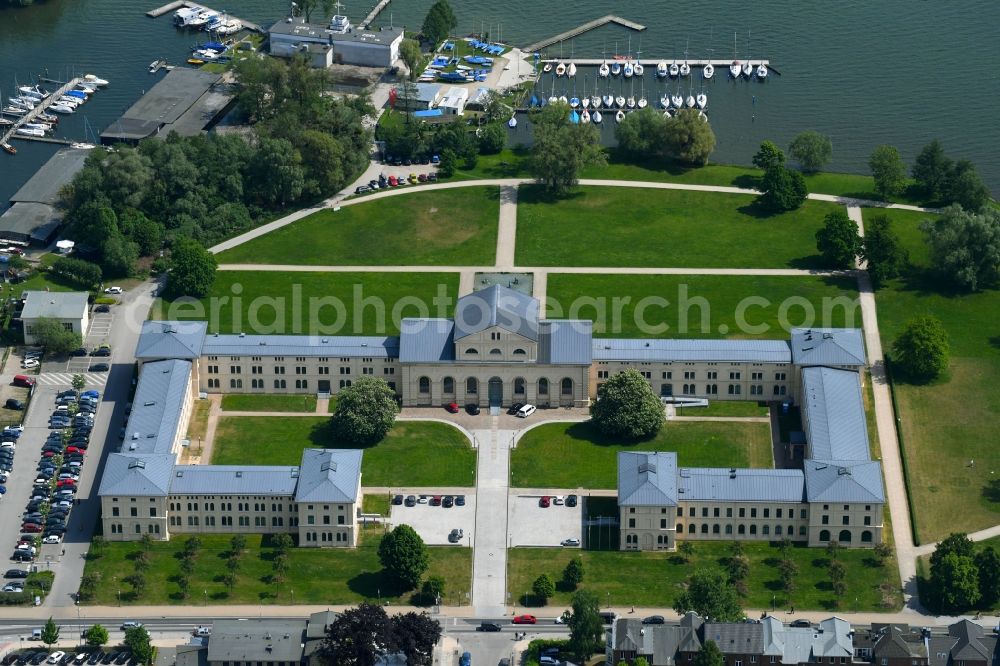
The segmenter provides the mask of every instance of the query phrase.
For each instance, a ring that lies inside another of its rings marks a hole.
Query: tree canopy
[[[693,666],[724,666],[725,662],[725,657],[714,640],[707,640],[695,656]]]
[[[59,641],[60,630],[51,616],[50,616],[42,628],[40,639],[45,645],[50,646]]]
[[[710,125],[694,110],[681,110],[673,118],[667,118],[651,107],[627,114],[624,120],[616,125],[615,132],[620,149],[630,155],[673,161],[687,165],[700,166],[705,164],[715,147],[715,137]]]
[[[784,166],[785,162],[785,154],[776,144],[769,140],[766,140],[761,143],[757,153],[753,156],[752,161],[753,165],[765,171],[778,166]]]
[[[967,160],[954,160],[945,154],[942,144],[936,139],[926,145],[916,157],[912,170],[912,174],[919,188],[927,199],[951,204],[955,203],[970,211],[978,211],[989,202],[990,195],[972,163]]]
[[[415,81],[421,73],[419,68],[423,57],[419,42],[412,39],[405,39],[400,43],[399,52],[400,57],[406,65],[408,70],[408,80]]]
[[[134,658],[141,664],[151,664],[153,657],[153,649],[150,636],[145,627],[141,626],[133,626],[126,630],[123,642],[125,646],[129,648]]]
[[[536,602],[541,605],[545,605],[549,599],[555,594],[555,586],[554,582],[547,574],[543,573],[535,579],[532,585],[532,589]]]
[[[898,236],[892,228],[889,218],[883,214],[877,214],[867,223],[862,246],[862,255],[867,263],[867,270],[875,288],[882,286],[886,281],[898,276],[905,266],[908,260],[908,253],[902,245]]]
[[[530,111],[534,140],[529,166],[531,174],[552,193],[561,195],[577,183],[579,172],[585,167],[605,164],[605,154],[599,143],[599,130],[591,124],[574,124],[569,120],[570,109],[567,104],[558,103]]]
[[[762,194],[758,198],[758,202],[764,209],[773,213],[785,212],[799,208],[804,202],[808,194],[804,177],[798,172],[787,168],[781,165],[776,165],[768,169],[762,178],[761,185]]]
[[[91,262],[71,257],[58,257],[48,270],[52,273],[75,283],[81,287],[88,290],[96,288],[102,280],[101,267]]]
[[[93,647],[99,647],[104,645],[109,641],[109,636],[106,628],[99,624],[94,624],[85,631],[85,640],[88,646]]]
[[[868,163],[874,180],[876,192],[882,197],[887,198],[902,192],[906,184],[906,170],[898,150],[892,145],[880,145],[873,150]]]
[[[832,159],[832,143],[829,137],[812,130],[808,130],[799,134],[794,138],[789,147],[789,153],[799,163],[803,170],[810,173],[818,171]]]
[[[993,286],[1000,280],[1000,211],[988,206],[977,213],[964,210],[956,205],[945,209],[943,216],[935,221],[924,221],[922,227],[928,241],[933,266],[946,279],[961,288],[973,291]]]
[[[457,19],[449,3],[445,0],[437,0],[431,7],[426,15],[421,28],[421,32],[425,40],[435,46],[441,43],[457,25]]]
[[[953,160],[945,155],[943,147],[939,140],[935,139],[922,148],[915,159],[911,173],[926,197],[932,200],[938,200],[944,195],[947,188],[947,184],[953,165]]]
[[[392,644],[395,651],[401,652],[406,656],[408,666],[430,666],[433,661],[433,650],[441,636],[441,626],[439,622],[425,613],[409,612],[395,615],[391,618]]]
[[[598,393],[598,399],[591,407],[591,416],[598,429],[606,436],[631,440],[636,440],[655,436],[665,422],[664,407],[660,400],[653,392],[647,380],[637,370],[629,368],[612,376],[601,384]]]
[[[571,613],[566,622],[570,632],[569,649],[582,663],[588,660],[594,652],[600,650],[604,641],[604,631],[599,608],[599,601],[596,595],[586,590],[580,590],[573,595],[571,607]]]
[[[49,318],[38,318],[30,326],[30,333],[34,338],[36,343],[44,347],[49,353],[64,354],[80,347],[82,343],[82,338],[81,334],[68,330],[58,320]]]
[[[392,643],[392,625],[383,607],[362,602],[358,607],[345,610],[331,624],[320,652],[321,659],[330,666],[374,666],[378,659],[387,653]]]
[[[193,239],[177,238],[172,247],[170,257],[170,272],[167,287],[171,297],[185,296],[199,298],[206,296],[210,291],[215,278],[217,263],[214,255],[206,250],[203,246]]]
[[[711,569],[698,569],[686,580],[686,590],[675,599],[673,607],[680,615],[692,610],[702,617],[717,622],[737,622],[744,617],[738,593],[728,582],[726,575],[722,571]]]
[[[947,368],[950,350],[950,346],[947,332],[940,320],[930,315],[926,315],[909,321],[904,330],[893,344],[893,361],[909,379],[916,381],[927,381],[935,379]]]
[[[429,566],[429,560],[426,546],[420,536],[409,525],[401,524],[383,536],[380,542],[378,552],[380,562],[390,576],[396,580],[404,589],[415,589]]]
[[[861,252],[862,240],[859,234],[857,225],[844,210],[839,209],[826,215],[823,226],[816,233],[817,248],[823,258],[825,265],[835,269],[848,269],[853,267],[856,256]]]
[[[392,427],[399,409],[395,393],[382,378],[368,376],[359,378],[349,387],[342,389],[338,395],[337,405],[331,419],[332,428],[338,439],[357,446],[367,446],[380,441]]]

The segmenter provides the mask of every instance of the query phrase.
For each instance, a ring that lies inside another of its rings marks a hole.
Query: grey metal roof
[[[807,502],[859,502],[884,503],[885,499],[880,461],[837,461],[809,459],[804,462],[806,497]]]
[[[615,625],[613,635],[613,651],[632,652],[649,658],[649,663],[654,666],[674,666],[680,645],[689,633],[694,633],[691,629],[675,625],[643,625],[640,619],[618,619]]]
[[[62,223],[63,217],[62,212],[50,205],[31,202],[17,202],[0,216],[0,238],[29,242],[33,241],[45,243],[51,238]]]
[[[174,463],[174,455],[165,453],[161,454],[131,455],[120,453],[111,453],[105,464],[98,493],[101,496],[148,496],[152,497],[168,495],[171,473]]]
[[[724,654],[763,654],[764,643],[763,638],[763,625],[756,623],[716,623],[706,622],[703,627],[703,641],[714,641]]]
[[[471,293],[458,299],[455,310],[455,341],[494,326],[516,333],[531,340],[538,340],[538,300],[530,296],[501,285],[494,284],[482,290]]]
[[[112,122],[101,135],[102,142],[120,139],[133,139],[146,137],[161,126],[173,124],[222,78],[220,74],[195,69],[178,67],[167,74],[132,105],[121,117],[119,121]]]
[[[28,291],[24,308],[21,315],[22,320],[31,320],[39,318],[68,319],[81,319],[86,315],[89,305],[87,292],[62,292],[40,291]]]
[[[455,326],[453,320],[441,318],[407,318],[402,321],[399,348],[399,361],[408,363],[417,362],[432,362],[451,361],[455,360],[453,335]]]
[[[592,320],[543,320],[538,323],[538,343],[537,362],[541,364],[567,364],[590,365],[592,358]]]
[[[861,329],[835,329],[831,328],[819,329],[796,328],[791,330],[791,343],[793,362],[800,366],[821,365],[834,365],[863,366],[866,362],[864,343]]]
[[[759,501],[801,503],[804,497],[804,478],[801,470],[788,469],[704,468],[680,468],[677,477],[677,495],[680,500],[691,501]]]
[[[144,321],[142,327],[139,339],[137,343],[135,357],[140,360],[155,359],[197,359],[201,356],[207,329],[207,323],[196,321]]]
[[[144,454],[151,453],[170,454],[177,435],[182,406],[187,396],[192,368],[191,362],[184,360],[164,360],[146,363],[142,368],[133,401],[133,405],[126,427],[126,435],[120,450],[124,453]]]
[[[791,354],[788,343],[782,340],[754,340],[738,339],[724,340],[674,339],[594,338],[593,343],[593,359],[599,361],[693,362],[726,362],[791,363]]]
[[[399,338],[394,336],[336,336],[212,334],[205,338],[202,355],[246,356],[361,357],[396,358],[399,354]]]
[[[11,198],[10,202],[28,202],[54,205],[60,200],[59,192],[62,187],[68,184],[83,167],[86,159],[92,151],[70,148],[64,148],[54,153]]]
[[[361,473],[362,451],[350,449],[304,449],[298,486],[295,493],[295,502],[356,502],[359,494]]]
[[[851,627],[846,621],[835,617],[821,621],[818,627],[796,627],[786,626],[779,620],[771,615],[761,620],[762,654],[779,657],[779,663],[793,665],[815,662],[821,657],[846,658],[853,658],[853,642],[850,635]]]
[[[950,651],[952,662],[967,661],[984,661],[988,664],[995,663],[994,656],[998,647],[998,636],[986,634],[980,625],[963,619],[949,626],[948,633],[955,641]]]
[[[299,467],[220,465],[176,465],[171,476],[169,489],[171,495],[195,495],[216,494],[293,496],[299,474]]]
[[[213,663],[233,662],[235,663],[272,662],[299,663],[302,659],[305,640],[306,621],[297,619],[280,620],[276,619],[245,619],[241,620],[214,620],[208,646],[208,662]]]
[[[676,506],[678,497],[676,482],[677,467],[676,462],[676,452],[627,452],[623,451],[618,453],[618,504],[630,506]]]
[[[801,407],[804,427],[808,442],[807,457],[829,460],[870,460],[868,433],[859,375],[856,371],[822,367],[809,367],[802,370]]]

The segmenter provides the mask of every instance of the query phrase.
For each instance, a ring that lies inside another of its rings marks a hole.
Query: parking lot
[[[88,386],[99,385],[103,384],[106,380],[107,373],[96,372],[92,373],[88,372],[92,364],[99,363],[108,363],[111,357],[87,356],[71,356],[60,360],[47,359],[43,367],[44,373],[50,377],[40,379],[40,384],[56,379],[55,383],[64,383],[71,380],[73,374],[85,374]],[[101,345],[108,343],[114,322],[113,308],[111,312],[104,313],[92,310],[90,314],[90,321],[87,333],[83,341],[83,347],[92,352]]]
[[[573,538],[582,539],[583,510],[581,501],[574,507],[553,504],[541,508],[538,495],[513,495],[509,497],[508,525],[512,546],[559,546],[563,540]]]
[[[413,528],[428,545],[456,545],[448,541],[449,533],[454,529],[463,529],[463,536],[458,545],[469,547],[474,543],[475,519],[475,494],[465,494],[465,506],[453,506],[449,508],[442,506],[434,506],[430,504],[431,495],[425,495],[428,499],[428,504],[419,503],[414,506],[391,505],[390,519],[392,526],[406,524]],[[404,497],[411,494],[419,498],[421,493],[411,493],[403,492]]]

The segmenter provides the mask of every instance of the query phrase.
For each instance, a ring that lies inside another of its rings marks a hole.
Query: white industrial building
[[[299,53],[306,53],[313,65],[319,67],[335,64],[355,65],[371,67],[390,67],[398,60],[400,44],[403,38],[403,28],[385,27],[374,29],[359,29],[352,26],[345,16],[335,16],[329,26],[307,23],[303,17],[290,17],[276,23],[269,29],[270,54],[279,57],[290,57]]]
[[[21,316],[24,328],[24,340],[26,345],[33,345],[37,342],[33,333],[33,326],[41,319],[51,319],[57,321],[66,329],[82,336],[85,334],[88,324],[89,305],[87,292],[70,292],[26,291],[24,298],[25,303]]]

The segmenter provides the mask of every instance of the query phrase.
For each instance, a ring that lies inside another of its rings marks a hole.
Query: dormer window
[[[498,348],[494,348],[489,351],[490,355],[501,355],[502,351]]]

